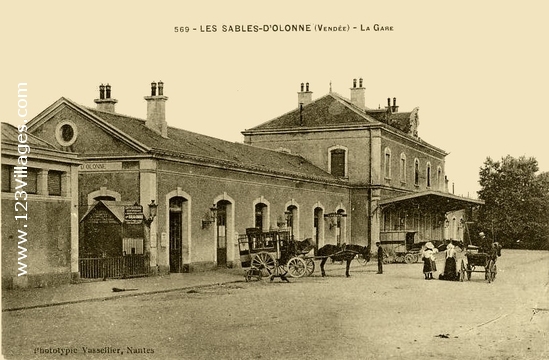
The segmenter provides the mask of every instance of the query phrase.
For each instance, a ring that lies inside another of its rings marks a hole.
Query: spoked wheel
[[[291,277],[298,278],[304,276],[306,273],[307,266],[304,260],[298,257],[293,257],[288,261],[287,265],[288,273]]]
[[[416,256],[413,254],[412,254],[409,253],[404,256],[404,262],[407,264],[415,263],[417,260]]]
[[[315,267],[315,263],[313,259],[311,258],[306,258],[302,260],[304,260],[306,265],[306,270],[304,276],[309,276],[314,273]]]
[[[259,252],[252,257],[251,263],[251,267],[254,267],[260,270],[262,276],[267,277],[274,273],[276,266],[276,262],[272,255],[266,252]]]
[[[262,274],[260,270],[254,267],[248,269],[245,274],[245,278],[246,282],[248,282],[252,280],[254,278],[257,280],[261,280],[262,276]]]

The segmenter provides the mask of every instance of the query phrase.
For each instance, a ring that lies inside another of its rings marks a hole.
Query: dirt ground
[[[364,266],[353,261],[350,278],[345,278],[343,266],[336,264],[327,265],[327,277],[322,278],[317,267],[313,276],[282,283],[280,279],[242,282],[199,289],[131,297],[101,302],[93,302],[3,313],[3,351],[7,359],[56,359],[111,358],[117,354],[86,354],[83,349],[119,349],[123,357],[146,359],[406,359],[423,358],[446,359],[549,359],[549,298],[549,252],[505,250],[497,262],[498,270],[496,281],[490,284],[485,281],[483,273],[473,273],[470,281],[456,282],[423,279],[421,264],[389,264],[384,266],[384,274],[378,275],[375,261]],[[54,349],[62,347],[76,350],[70,355],[40,354],[41,349]],[[143,350],[136,354],[130,354],[132,349]],[[438,260],[438,269],[442,270],[442,260]]]

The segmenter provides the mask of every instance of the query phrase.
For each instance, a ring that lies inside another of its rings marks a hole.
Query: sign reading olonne
[[[124,221],[126,224],[137,225],[142,224],[143,220],[143,208],[141,205],[135,204],[136,205],[126,206],[124,208]]]
[[[122,168],[122,162],[88,162],[86,163],[82,164],[81,163],[79,171],[106,171],[121,170]]]

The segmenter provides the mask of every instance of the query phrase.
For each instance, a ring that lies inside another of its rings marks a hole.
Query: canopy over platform
[[[381,200],[379,204],[382,210],[388,207],[393,207],[401,209],[409,209],[428,210],[432,212],[450,212],[477,206],[485,204],[483,200],[474,199],[458,196],[453,194],[434,191],[424,191]]]

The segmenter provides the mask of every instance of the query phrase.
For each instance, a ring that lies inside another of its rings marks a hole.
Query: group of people
[[[457,253],[453,244],[451,242],[447,244],[445,252],[445,262],[444,273],[439,275],[439,279],[444,280],[449,280],[454,281],[459,280],[459,273],[457,270]],[[427,242],[422,252],[423,268],[423,273],[426,280],[433,280],[433,273],[437,271],[435,255],[438,251],[431,242]],[[376,245],[378,248],[377,252],[378,268],[377,274],[383,274],[383,264],[384,252],[380,242],[377,242]]]

